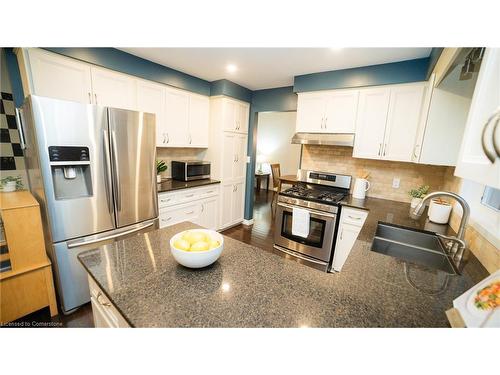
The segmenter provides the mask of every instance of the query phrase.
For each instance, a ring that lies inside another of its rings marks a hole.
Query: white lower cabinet
[[[97,328],[129,328],[130,326],[126,320],[106,296],[93,279],[89,276],[88,278],[89,288],[91,295],[91,303],[94,322],[94,326]]]
[[[222,229],[241,223],[244,218],[244,203],[245,183],[244,179],[243,180],[235,181],[223,183],[221,187],[220,202],[220,228]]]
[[[333,270],[340,272],[347,258],[350,253],[361,230],[367,217],[368,213],[367,211],[348,207],[342,207],[337,235],[337,238],[334,253],[333,266]]]
[[[199,188],[184,189],[179,191],[160,193],[158,197],[159,211],[159,222],[160,228],[165,227],[186,221],[190,221],[206,228],[215,230],[219,229],[218,216],[219,218],[219,186],[214,184],[207,187]]]

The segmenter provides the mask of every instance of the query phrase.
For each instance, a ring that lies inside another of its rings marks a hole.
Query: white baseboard
[[[254,221],[253,219],[248,220],[244,219],[243,221],[243,225],[244,225],[248,226],[253,225]]]

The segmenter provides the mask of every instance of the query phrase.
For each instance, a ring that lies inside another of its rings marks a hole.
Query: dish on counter
[[[491,312],[491,310],[500,307],[500,279],[490,280],[487,279],[471,292],[467,302],[467,309],[474,315],[479,317],[483,317]]]
[[[170,249],[173,256],[177,262],[186,267],[191,268],[200,268],[205,267],[215,262],[221,255],[223,248],[223,236],[216,231],[205,229],[194,229],[178,233],[170,239]]]

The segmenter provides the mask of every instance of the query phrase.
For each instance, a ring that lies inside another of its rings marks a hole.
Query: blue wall
[[[383,64],[347,69],[309,74],[294,77],[294,92],[300,92],[357,87],[383,85],[423,81],[426,80],[429,63],[429,58],[424,58],[392,63]]]
[[[7,70],[9,75],[14,103],[16,107],[20,107],[23,103],[24,99],[24,95],[19,67],[16,55],[13,51],[13,48],[4,48],[6,60]]]
[[[247,173],[245,197],[245,219],[249,220],[253,218],[254,195],[253,187],[255,182],[256,147],[258,115],[259,112],[271,112],[296,111],[297,105],[297,94],[293,92],[293,86],[253,91],[252,102],[250,108],[249,131],[248,136],[247,155],[250,156],[250,163],[248,164]]]
[[[244,87],[225,79],[215,81],[211,82],[210,96],[224,95],[232,97],[247,102],[251,102],[252,98],[252,91]]]

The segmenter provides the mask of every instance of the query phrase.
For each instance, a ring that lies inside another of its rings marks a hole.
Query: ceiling
[[[297,75],[401,61],[429,56],[432,48],[346,48],[342,49],[326,48],[119,48],[121,50],[168,67],[181,71],[208,81],[227,79],[253,90],[289,86],[293,85],[293,77]],[[226,68],[229,63],[236,66],[236,72],[228,72]]]

